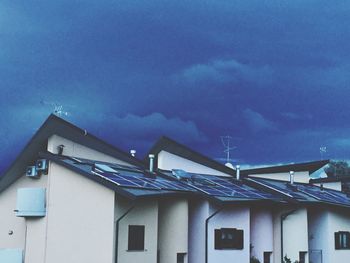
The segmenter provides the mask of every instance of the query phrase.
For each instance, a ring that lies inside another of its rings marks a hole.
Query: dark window
[[[340,231],[339,232],[335,232],[335,249],[350,249],[350,232]]]
[[[141,225],[129,225],[128,240],[128,250],[144,250],[144,242],[145,230],[145,226]]]
[[[220,229],[215,229],[215,249],[243,249],[243,230],[241,230],[233,228],[222,228]]]
[[[305,263],[306,261],[306,256],[307,252],[302,251],[300,252],[299,253],[299,263]]]
[[[185,257],[186,253],[177,253],[177,263],[184,263],[185,261]]]
[[[271,263],[271,256],[272,252],[264,252],[263,257],[264,255],[264,263]]]

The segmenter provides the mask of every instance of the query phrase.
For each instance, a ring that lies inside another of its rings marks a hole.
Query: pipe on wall
[[[283,221],[290,215],[296,212],[296,210],[291,210],[291,211],[284,213],[282,213],[280,217],[281,231],[281,263],[283,263],[283,252],[284,254],[283,249]]]
[[[209,216],[205,221],[205,263],[208,263],[208,226],[209,220],[215,216],[216,215],[224,209],[222,208],[219,209]]]
[[[127,215],[129,214],[129,212],[135,207],[134,205],[132,206],[122,215],[116,220],[116,231],[115,248],[115,263],[119,262],[118,261],[118,250],[119,246],[118,242],[119,238],[119,224],[122,219]]]

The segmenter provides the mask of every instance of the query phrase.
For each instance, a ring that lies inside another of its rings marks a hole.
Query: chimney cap
[[[149,154],[148,157],[150,158],[154,158],[156,156],[153,154]]]

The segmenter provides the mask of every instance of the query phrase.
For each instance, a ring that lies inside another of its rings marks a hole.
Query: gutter
[[[285,213],[282,213],[280,217],[281,227],[281,263],[285,262],[283,260],[283,221],[290,215],[296,212],[297,211],[296,209]]]
[[[208,263],[208,226],[209,220],[215,216],[216,215],[224,209],[222,208],[219,209],[209,216],[205,221],[205,263]]]
[[[121,216],[117,219],[116,224],[116,231],[115,248],[115,263],[119,262],[118,261],[118,250],[119,246],[118,242],[119,238],[119,223],[131,210],[135,208],[135,205],[132,206]]]

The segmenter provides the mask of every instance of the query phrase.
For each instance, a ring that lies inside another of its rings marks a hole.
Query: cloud
[[[190,83],[206,82],[223,83],[237,83],[241,81],[249,82],[253,82],[257,84],[261,84],[265,83],[270,82],[273,76],[273,70],[268,66],[255,66],[247,64],[241,63],[234,59],[229,60],[215,60],[205,64],[196,64],[184,69],[179,75],[181,78]]]
[[[292,112],[284,112],[280,114],[282,115],[281,116],[287,119],[295,121],[308,120],[310,120],[314,117],[310,114],[300,114]]]
[[[247,126],[250,130],[251,131],[255,133],[262,132],[271,132],[276,131],[278,130],[277,125],[273,122],[267,119],[261,114],[248,108],[243,111],[243,118]]]

